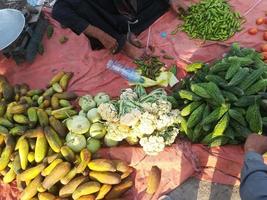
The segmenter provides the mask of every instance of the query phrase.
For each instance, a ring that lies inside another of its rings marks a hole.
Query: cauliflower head
[[[139,134],[147,135],[151,135],[156,129],[157,118],[156,116],[151,114],[147,112],[146,112],[144,113],[143,113],[140,119],[140,122],[138,126],[138,131],[141,133]]]
[[[128,89],[124,89],[122,92],[120,96],[120,100],[129,100],[136,101],[138,99],[138,95],[130,88],[126,88]]]
[[[98,112],[103,120],[106,120],[108,122],[115,122],[119,121],[118,114],[116,107],[111,103],[104,103],[100,104],[98,108]]]
[[[137,109],[132,110],[130,113],[127,113],[124,115],[120,117],[120,122],[123,126],[124,125],[131,127],[135,126],[139,121],[141,117],[142,113]]]
[[[121,125],[118,121],[117,123],[111,122],[112,123],[107,123],[107,132],[106,137],[107,137],[115,141],[121,141],[127,138],[130,134],[130,128],[127,126],[125,126]]]
[[[156,155],[164,150],[165,146],[164,138],[160,136],[148,136],[150,137],[145,137],[141,138],[139,142],[146,154],[149,155],[155,156]]]

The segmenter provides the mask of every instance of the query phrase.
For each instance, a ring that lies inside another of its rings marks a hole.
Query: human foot
[[[144,46],[141,41],[141,40],[138,39],[135,35],[131,33],[128,37],[128,40],[130,43],[138,48],[143,48]]]
[[[140,59],[144,57],[145,55],[146,57],[146,53],[144,48],[138,48],[129,42],[127,41],[124,46],[122,50],[123,53],[129,57],[133,59]]]
[[[94,26],[90,25],[86,28],[86,29],[84,33],[89,36],[93,37],[99,40],[103,45],[106,49],[110,50],[110,52],[115,53],[118,47],[118,43],[115,38],[114,38],[100,29]]]

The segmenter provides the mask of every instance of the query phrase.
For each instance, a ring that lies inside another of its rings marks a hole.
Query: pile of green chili
[[[192,38],[197,38],[205,40],[220,41],[225,41],[231,37],[237,32],[241,30],[241,26],[243,22],[242,18],[238,12],[234,12],[229,4],[224,0],[203,0],[198,3],[191,6],[186,13],[182,17],[184,23],[180,29],[185,32]]]

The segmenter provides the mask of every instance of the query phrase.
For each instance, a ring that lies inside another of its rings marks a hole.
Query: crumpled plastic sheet
[[[171,147],[166,148],[165,151],[154,157],[146,156],[140,147],[119,147],[101,150],[100,154],[107,157],[122,159],[128,161],[136,170],[133,176],[135,181],[135,185],[125,198],[130,200],[149,199],[157,199],[160,195],[168,193],[187,179],[192,176],[194,176],[202,180],[231,185],[239,185],[240,173],[242,166],[244,154],[243,150],[241,146],[227,146],[210,149],[200,144],[191,144],[187,141],[179,140]],[[76,74],[70,85],[70,89],[82,95],[87,93],[96,94],[97,92],[104,91],[115,97],[119,95],[121,89],[128,87],[128,83],[119,76],[111,72],[106,69],[106,64],[109,59],[114,59],[133,67],[132,61],[122,54],[111,56],[106,50],[92,51],[85,35],[77,36],[68,29],[62,29],[58,23],[51,19],[49,10],[44,10],[50,21],[55,27],[54,36],[49,41],[45,36],[43,41],[45,50],[44,56],[38,55],[34,63],[27,63],[17,66],[12,60],[0,55],[0,74],[5,74],[12,83],[27,83],[33,88],[43,88],[52,76],[59,71],[63,70],[68,71],[72,71]],[[155,55],[161,55],[161,50],[167,51],[169,55],[177,58],[176,62],[178,66],[178,78],[182,78],[187,74],[183,70],[187,63],[198,61],[210,62],[221,57],[227,51],[232,42],[239,42],[241,46],[259,49],[263,42],[262,35],[267,26],[263,25],[259,27],[260,31],[257,35],[251,36],[246,33],[248,29],[255,26],[255,20],[259,17],[264,16],[267,6],[267,1],[261,0],[229,0],[231,4],[246,17],[246,22],[243,27],[242,31],[224,43],[218,42],[205,42],[198,40],[190,40],[185,33],[179,32],[175,35],[170,34],[180,22],[173,13],[169,12],[156,21],[150,28],[150,37],[149,44],[156,47]],[[150,169],[154,164],[162,169],[162,178],[160,187],[156,194],[152,197],[145,194],[146,184],[146,179]],[[13,186],[0,184],[0,200],[8,199],[19,199],[17,189]],[[138,37],[145,43],[147,42],[148,34],[148,29]],[[58,40],[64,35],[68,37],[69,41],[62,46]],[[163,33],[167,33],[167,36],[162,37]],[[165,61],[170,64],[174,61]]]

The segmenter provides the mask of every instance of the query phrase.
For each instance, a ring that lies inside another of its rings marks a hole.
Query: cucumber
[[[227,63],[224,61],[220,62],[219,62],[214,65],[210,68],[210,72],[215,74],[216,73],[227,70],[229,66],[228,63]]]
[[[195,109],[201,105],[201,102],[193,102],[191,103],[182,109],[181,114],[181,116],[187,116],[191,114]]]
[[[197,101],[201,100],[201,97],[198,96],[192,92],[187,90],[180,90],[178,93],[178,94],[181,99],[186,99],[192,101]]]
[[[222,93],[226,100],[232,102],[238,101],[238,99],[235,94],[232,93],[228,91],[223,91],[222,89]]]
[[[232,86],[227,86],[229,87],[224,87],[224,89],[230,92],[231,92],[237,96],[243,96],[244,94],[244,92],[241,88]]]
[[[187,124],[188,128],[192,128],[196,126],[194,125],[196,125],[201,121],[203,113],[204,110],[206,105],[205,104],[201,104],[198,108],[194,110],[188,119]]]
[[[249,87],[245,92],[246,95],[250,95],[255,94],[265,89],[266,89],[267,85],[267,79],[263,79],[258,81],[257,82]]]
[[[226,86],[228,84],[227,81],[224,81],[226,80],[217,75],[208,75],[204,78],[207,78],[205,79],[211,82],[213,82],[217,85],[222,86]]]
[[[218,123],[217,124],[214,129],[212,133],[211,133],[206,136],[205,137],[202,141],[204,144],[210,144],[215,138],[223,136],[223,134],[227,128],[229,124],[229,117],[228,113],[225,113]]]
[[[204,89],[201,85],[197,84],[192,84],[190,88],[191,88],[192,92],[193,92],[199,96],[205,98],[211,98],[211,97],[205,88]]]
[[[206,117],[202,122],[203,125],[207,125],[213,122],[215,122],[219,120],[220,120],[220,119],[229,109],[229,105],[223,105],[217,108]]]
[[[245,96],[241,97],[238,101],[234,103],[235,106],[242,107],[246,107],[258,102],[260,100],[261,96],[259,95],[252,95],[248,96]]]
[[[247,124],[244,117],[243,118],[242,112],[241,114],[238,110],[234,109],[230,109],[229,112],[229,116],[233,119],[237,121],[239,123],[244,126],[248,125]]]
[[[251,130],[252,131],[256,133],[258,133],[262,132],[262,118],[260,112],[259,105],[256,103],[252,104],[254,105],[249,106],[246,114],[246,120],[248,121],[249,125],[249,126]]]
[[[226,145],[229,141],[230,139],[228,137],[222,136],[220,137],[218,137],[213,140],[209,145],[209,147],[216,147]]]
[[[221,91],[215,83],[211,82],[207,83],[198,84],[200,85],[204,88],[215,102],[219,105],[221,105],[225,103],[225,100],[223,96]]]
[[[228,84],[228,86],[235,86],[241,83],[244,79],[249,73],[249,69],[247,68],[240,68],[238,72],[236,73]]]
[[[263,73],[264,73],[265,69],[266,68],[262,67],[258,69],[253,71],[240,85],[240,88],[244,90],[246,90],[248,88],[260,78]]]
[[[232,79],[230,78],[234,77],[235,74],[241,69],[240,67],[240,63],[231,63],[230,67],[229,68],[226,73],[225,78],[227,80]]]

